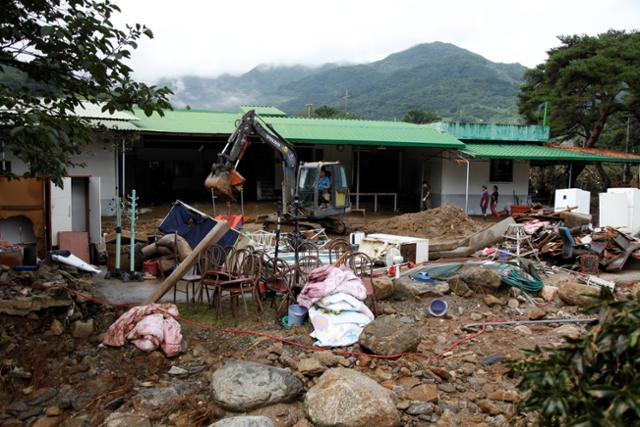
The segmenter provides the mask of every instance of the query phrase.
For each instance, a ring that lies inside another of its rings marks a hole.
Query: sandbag
[[[142,247],[141,252],[143,259],[147,259],[154,258],[158,256],[169,255],[173,255],[173,249],[168,247],[158,246],[157,243],[153,243]]]
[[[174,257],[170,256],[163,256],[157,259],[159,268],[162,273],[165,273],[173,269],[177,264],[177,263]]]
[[[182,237],[178,235],[172,233],[164,236],[156,242],[156,245],[160,247],[168,248],[172,250],[176,250],[178,255],[178,260],[183,260],[191,254],[192,250],[190,246],[186,240]]]

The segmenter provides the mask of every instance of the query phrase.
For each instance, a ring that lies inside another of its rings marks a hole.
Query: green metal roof
[[[457,148],[461,149],[465,146],[456,138],[427,127],[401,122],[356,120],[301,118],[268,117],[263,120],[272,125],[279,133],[292,142],[296,142],[320,144],[376,145],[395,147]]]
[[[473,157],[482,158],[535,160],[558,161],[610,162],[640,163],[640,158],[628,159],[600,154],[579,152],[560,148],[552,148],[540,145],[524,144],[476,144],[466,143],[463,152]]]
[[[401,122],[354,120],[322,119],[279,117],[267,117],[261,116],[264,121],[270,124],[283,136],[290,141],[296,143],[329,144],[362,145],[376,145],[394,147],[463,148],[464,144],[451,136],[428,127]],[[238,113],[227,113],[186,110],[166,111],[164,117],[155,114],[147,118],[142,111],[136,111],[136,116],[140,119],[135,123],[141,131],[152,132],[199,134],[210,135],[214,134],[229,135],[235,130],[235,123],[242,115]]]
[[[240,108],[241,113],[245,113],[251,110],[255,110],[256,113],[261,116],[287,116],[287,113],[275,107],[271,106],[265,106],[245,105],[241,105]]]
[[[440,122],[427,125],[464,141],[500,141],[545,142],[549,141],[550,131],[549,126],[535,125],[495,124],[461,123]]]
[[[164,111],[164,116],[155,113],[151,116],[147,117],[142,110],[135,110],[136,117],[139,119],[135,123],[141,131],[182,134],[204,134],[208,135],[215,134],[230,135],[235,129],[235,122],[242,116],[238,113],[230,113],[188,110],[168,110]]]

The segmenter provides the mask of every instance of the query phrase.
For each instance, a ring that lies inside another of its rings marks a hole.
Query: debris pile
[[[484,225],[467,216],[462,209],[449,204],[445,204],[437,208],[419,212],[400,215],[391,218],[372,221],[364,226],[364,231],[368,233],[383,233],[425,238],[433,239],[446,237],[447,239],[451,239],[468,236],[483,229]]]

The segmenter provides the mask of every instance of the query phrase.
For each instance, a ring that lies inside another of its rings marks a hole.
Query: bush
[[[537,348],[527,351],[529,357],[511,364],[513,374],[520,378],[519,389],[527,392],[519,405],[519,411],[535,411],[542,426],[637,426],[640,419],[640,354],[638,350],[640,331],[640,305],[637,300],[615,301],[611,293],[604,289],[600,299],[588,312],[599,313],[600,321],[584,339],[567,339],[566,343],[557,348]]]

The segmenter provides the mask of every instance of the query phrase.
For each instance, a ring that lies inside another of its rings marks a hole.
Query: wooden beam
[[[211,245],[218,242],[230,228],[228,223],[225,221],[219,221],[215,227],[204,237],[188,257],[183,260],[167,278],[163,281],[158,289],[151,295],[147,299],[144,303],[145,305],[155,303],[180,280],[197,261],[199,254]]]

